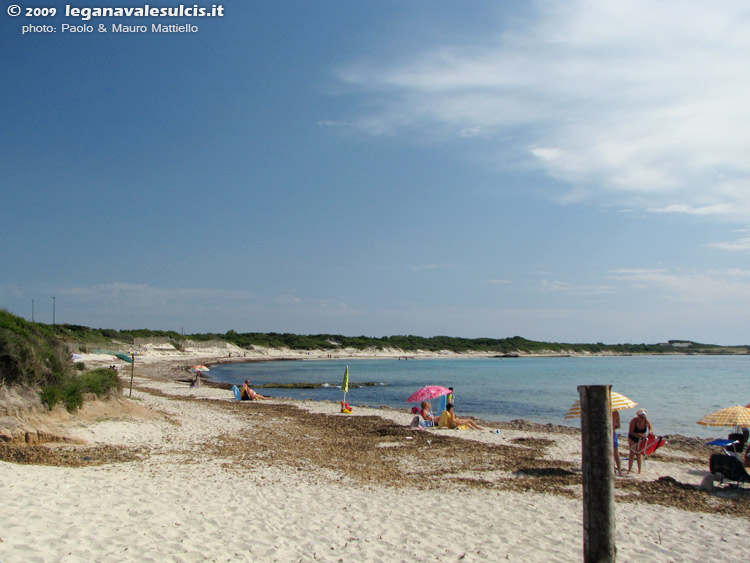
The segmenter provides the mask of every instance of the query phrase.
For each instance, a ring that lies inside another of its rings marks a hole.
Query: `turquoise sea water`
[[[350,404],[376,407],[382,405],[409,410],[412,405],[405,402],[407,397],[422,386],[433,384],[455,387],[456,412],[460,415],[472,415],[485,420],[507,421],[521,418],[535,422],[579,426],[580,419],[564,420],[565,413],[578,396],[577,385],[610,384],[612,388],[647,408],[657,434],[679,434],[709,438],[726,435],[731,429],[703,427],[695,422],[704,415],[723,407],[750,404],[750,356],[631,356],[619,357],[444,359],[313,360],[215,365],[208,374],[215,381],[238,383],[250,378],[251,384],[309,382],[328,384],[328,387],[313,389],[269,389],[262,392],[272,396],[331,401],[340,401],[343,396],[340,387],[346,365],[350,366],[350,383],[375,382],[377,386],[350,389],[346,399]],[[629,409],[621,412],[625,428],[637,409]]]

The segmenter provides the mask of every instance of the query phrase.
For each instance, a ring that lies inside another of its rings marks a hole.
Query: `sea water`
[[[263,389],[262,393],[270,396],[327,401],[342,401],[341,385],[345,367],[349,365],[350,389],[345,398],[350,404],[373,407],[384,406],[407,410],[414,406],[405,400],[416,390],[426,385],[453,387],[456,412],[460,416],[471,415],[484,420],[505,421],[525,419],[533,422],[580,426],[580,419],[564,419],[566,413],[578,396],[578,385],[607,384],[648,410],[655,432],[660,435],[680,434],[705,438],[724,437],[731,429],[699,426],[696,421],[703,416],[724,407],[750,404],[750,356],[684,356],[548,357],[515,358],[377,359],[279,361],[215,365],[208,374],[212,380],[238,384],[248,378],[256,389],[266,383],[316,383],[324,386],[312,389]],[[621,411],[624,430],[637,409]],[[376,384],[360,387],[354,386],[362,383]]]

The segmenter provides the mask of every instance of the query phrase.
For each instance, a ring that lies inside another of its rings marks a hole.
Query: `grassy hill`
[[[65,339],[60,336],[56,328],[36,323],[31,323],[4,310],[0,310],[0,386],[8,387],[19,386],[37,389],[41,400],[50,408],[59,402],[63,403],[70,412],[81,406],[85,393],[93,393],[99,396],[106,395],[112,389],[121,389],[121,383],[116,373],[108,369],[98,369],[79,374],[70,359],[70,354]]]
[[[0,384],[15,385],[38,386],[68,377],[74,372],[65,343],[57,336],[52,328],[38,323],[31,323],[4,310],[0,310]]]

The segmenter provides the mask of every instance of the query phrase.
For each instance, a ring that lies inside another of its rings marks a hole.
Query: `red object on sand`
[[[646,443],[644,448],[643,453],[648,456],[655,452],[657,449],[666,444],[666,440],[661,437],[651,434],[650,433],[646,439]]]

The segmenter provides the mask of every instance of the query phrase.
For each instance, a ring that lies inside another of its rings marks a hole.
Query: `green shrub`
[[[118,392],[122,390],[122,383],[115,370],[104,368],[97,368],[81,375],[79,380],[82,388],[83,393],[93,393],[99,396],[104,396],[108,394],[111,389],[116,389]]]
[[[44,385],[41,387],[40,398],[43,404],[47,405],[48,408],[51,409],[58,403],[62,400],[62,388],[58,385]]]
[[[62,387],[62,400],[68,412],[73,412],[80,408],[83,402],[83,390],[80,379],[76,377],[72,377],[65,381]]]
[[[106,396],[113,388],[119,392],[122,388],[122,384],[115,371],[107,368],[98,368],[79,375],[72,375],[60,381],[43,385],[40,394],[41,401],[51,409],[57,404],[62,402],[68,412],[73,412],[82,406],[84,393],[92,393],[100,397]]]
[[[0,384],[13,385],[39,386],[62,380],[72,372],[69,352],[63,341],[58,338],[49,327],[38,323],[31,323],[4,310],[0,310]]]

